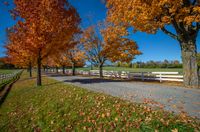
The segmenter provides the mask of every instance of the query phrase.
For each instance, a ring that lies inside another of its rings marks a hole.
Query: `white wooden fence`
[[[116,78],[129,79],[138,79],[143,81],[148,80],[156,80],[161,82],[166,81],[172,81],[179,82],[183,82],[183,75],[179,74],[179,72],[136,72],[120,71],[109,71],[103,70],[103,76],[106,77]],[[80,75],[93,76],[99,76],[99,70],[92,70],[88,71],[80,70],[76,70],[76,74]],[[72,70],[66,70],[66,74],[72,74]]]
[[[8,74],[0,74],[0,84],[1,84],[10,80],[17,76],[20,72],[23,72],[20,70],[18,71],[16,71],[12,73]]]
[[[183,75],[181,75],[177,72],[147,72],[133,73],[131,72],[128,74],[130,79],[140,79],[144,81],[145,80],[157,80],[161,82],[164,81],[170,81],[183,82]]]

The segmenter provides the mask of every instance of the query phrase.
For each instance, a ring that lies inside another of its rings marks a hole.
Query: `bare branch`
[[[193,28],[193,30],[198,31],[200,28],[200,23],[196,23],[196,24]]]
[[[163,27],[163,28],[160,29],[164,32],[164,33],[177,40],[178,40],[178,36],[174,34],[167,30]]]
[[[198,31],[200,28],[200,23],[198,23],[196,25]]]
[[[194,0],[192,3],[192,5],[196,5],[194,4],[198,1]]]

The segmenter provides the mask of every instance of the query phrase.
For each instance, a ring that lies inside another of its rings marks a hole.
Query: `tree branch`
[[[200,23],[196,23],[196,26],[193,27],[193,30],[198,31],[200,28]]]
[[[192,3],[192,5],[195,5],[196,1],[197,0],[194,0]]]
[[[163,28],[160,29],[164,32],[164,33],[177,40],[178,40],[178,36],[174,34],[167,30],[163,27]]]
[[[200,23],[198,23],[196,25],[198,31],[200,28]]]

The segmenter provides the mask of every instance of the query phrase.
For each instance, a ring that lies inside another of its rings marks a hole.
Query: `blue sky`
[[[150,60],[161,61],[165,59],[172,60],[181,60],[181,53],[178,41],[175,40],[166,35],[163,32],[159,31],[155,35],[139,32],[130,35],[130,38],[137,42],[139,48],[143,53],[142,55],[135,57],[137,58],[133,61],[148,61]],[[81,25],[83,28],[87,27],[91,24],[94,24],[105,19],[106,15],[106,9],[104,4],[102,4],[101,0],[69,0],[72,5],[76,8],[80,15],[82,19],[82,21]],[[4,43],[6,39],[6,35],[5,30],[7,27],[11,27],[15,23],[10,16],[7,10],[8,7],[6,7],[1,2],[0,4],[0,52],[0,56],[4,56],[5,49],[3,47]],[[198,50],[200,53],[200,34],[199,34],[197,40],[197,44]]]

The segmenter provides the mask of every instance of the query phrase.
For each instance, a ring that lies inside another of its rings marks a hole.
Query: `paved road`
[[[200,89],[190,89],[173,86],[169,86],[156,84],[151,84],[139,82],[131,82],[115,80],[110,80],[86,77],[76,76],[67,76],[51,75],[52,78],[61,81],[85,88],[94,91],[98,92],[102,92],[110,95],[119,97],[125,99],[127,99],[134,102],[145,103],[149,104],[153,106],[157,106],[166,109],[164,110],[172,111],[176,113],[185,112],[189,115],[200,119]]]

